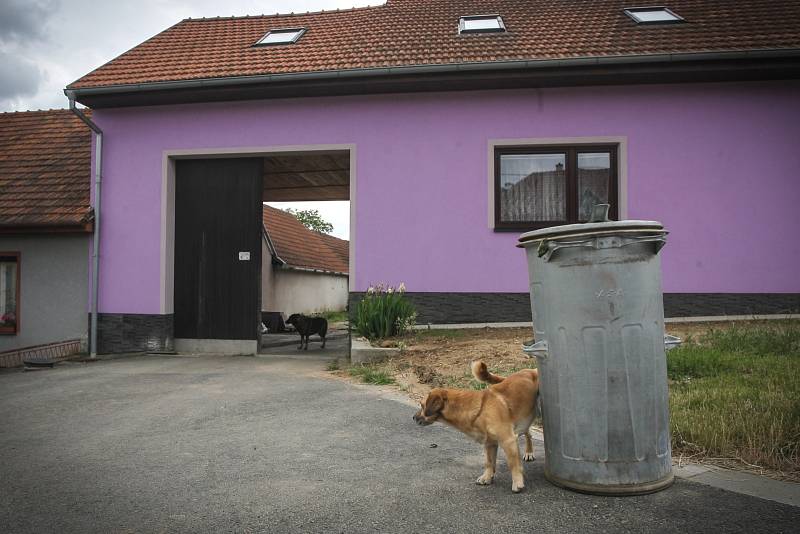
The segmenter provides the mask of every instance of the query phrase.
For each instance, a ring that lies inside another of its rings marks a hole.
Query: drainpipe
[[[69,100],[69,109],[89,127],[95,134],[95,148],[94,191],[94,213],[93,236],[92,267],[91,292],[90,346],[90,358],[96,358],[97,354],[98,294],[99,266],[99,248],[100,226],[102,149],[103,131],[75,105],[75,96],[73,91],[64,91]]]

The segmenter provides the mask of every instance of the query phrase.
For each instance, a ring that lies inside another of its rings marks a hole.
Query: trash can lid
[[[532,231],[522,234],[519,238],[517,246],[521,248],[545,240],[597,235],[664,232],[663,226],[659,221],[636,220],[593,222],[555,226]]]

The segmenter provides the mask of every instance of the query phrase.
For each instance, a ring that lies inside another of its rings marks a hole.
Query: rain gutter
[[[348,276],[348,273],[343,272],[320,269],[303,267],[299,267],[287,265],[283,265],[283,270],[297,271],[301,272],[321,274],[326,274],[342,276]]]
[[[68,89],[75,97],[151,91],[222,87],[228,86],[303,81],[395,76],[463,72],[473,72],[507,70],[532,70],[553,68],[616,66],[649,64],[654,65],[706,61],[724,61],[789,58],[800,57],[800,49],[796,48],[780,49],[762,49],[738,51],[677,53],[667,54],[600,56],[554,59],[462,63],[332,70],[308,72],[229,77],[113,85]]]
[[[69,109],[95,133],[95,141],[94,198],[93,248],[92,253],[92,272],[90,296],[91,301],[90,338],[90,358],[96,358],[97,352],[98,296],[99,266],[99,247],[101,212],[101,187],[102,151],[103,131],[75,105],[75,92],[68,90],[64,91],[69,100]]]
[[[262,224],[262,234],[265,242],[272,258],[273,262],[281,266],[285,266],[286,262],[278,256],[277,251],[272,240],[270,235],[264,224]]]

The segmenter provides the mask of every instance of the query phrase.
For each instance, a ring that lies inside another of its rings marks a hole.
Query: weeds
[[[340,369],[340,367],[338,359],[329,362],[326,366],[326,370],[329,371],[336,371]]]
[[[364,383],[376,385],[382,385],[395,384],[395,379],[388,373],[369,365],[359,365],[348,368],[348,374],[353,377],[358,378]]]
[[[422,341],[428,339],[443,339],[452,340],[461,339],[466,337],[471,333],[465,329],[421,329],[414,332],[414,336],[417,341]]]
[[[348,313],[345,311],[326,311],[313,315],[325,318],[329,323],[348,322]]]

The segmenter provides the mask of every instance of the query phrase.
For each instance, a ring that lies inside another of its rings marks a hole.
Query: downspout
[[[90,339],[90,358],[97,358],[98,293],[99,267],[99,249],[101,202],[101,184],[102,150],[103,131],[75,105],[75,96],[73,91],[64,91],[69,100],[69,109],[94,132],[96,141],[95,148],[94,193],[94,207],[93,241],[92,260]]]
[[[262,224],[262,235],[269,251],[274,264],[281,266],[286,265],[286,262],[278,256],[277,249],[276,249],[269,233],[264,224]]]

